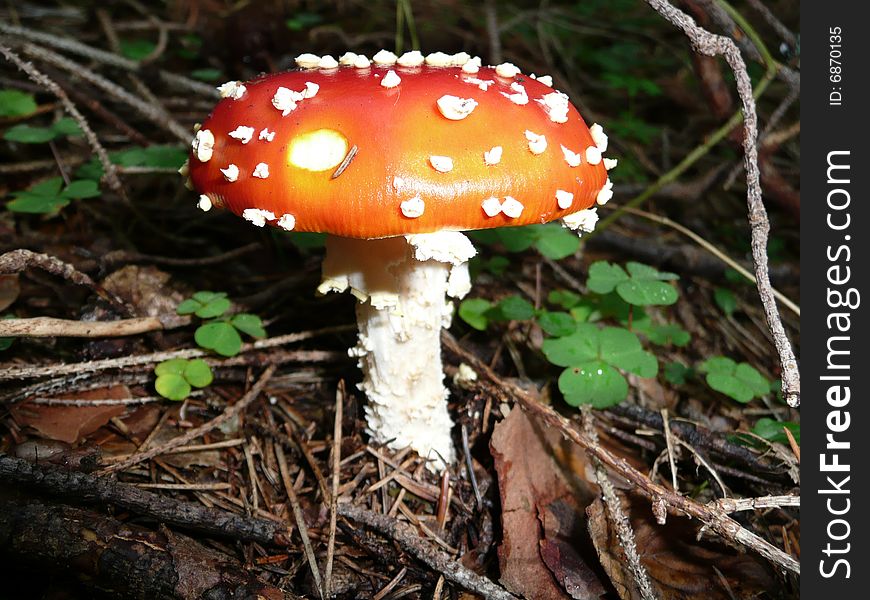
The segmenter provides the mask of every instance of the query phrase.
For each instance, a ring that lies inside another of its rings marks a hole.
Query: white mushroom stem
[[[449,327],[453,313],[453,304],[447,297],[461,298],[471,289],[467,261],[476,253],[471,242],[460,232],[439,232],[375,240],[360,240],[328,236],[323,267],[323,281],[317,291],[323,293],[349,290],[359,301],[356,311],[359,329],[359,343],[348,352],[357,357],[364,376],[359,388],[367,394],[368,404],[365,409],[369,434],[377,441],[396,449],[410,446],[430,462],[430,467],[437,470],[452,462],[455,455],[450,433],[452,425],[447,408],[448,392],[443,383],[440,335],[442,327]]]

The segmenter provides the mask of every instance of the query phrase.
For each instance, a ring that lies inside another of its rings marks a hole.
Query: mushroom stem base
[[[368,403],[365,409],[369,433],[377,441],[397,449],[409,446],[431,461],[430,466],[438,468],[454,460],[455,454],[450,434],[452,423],[447,408],[448,392],[443,383],[440,336],[441,328],[449,326],[454,307],[446,296],[457,296],[467,291],[467,259],[439,262],[445,257],[428,258],[409,236],[376,240],[356,240],[334,237],[328,238],[320,292],[349,290],[359,301],[356,311],[359,329],[358,344],[348,352],[357,357],[364,378],[359,387],[367,395]]]

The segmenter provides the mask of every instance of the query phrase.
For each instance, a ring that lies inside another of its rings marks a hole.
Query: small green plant
[[[738,306],[736,297],[732,291],[726,288],[716,288],[714,291],[714,300],[717,306],[724,312],[726,316],[731,316],[737,310]]]
[[[25,190],[12,193],[14,199],[6,204],[7,209],[14,212],[41,214],[54,214],[74,200],[94,197],[100,195],[100,191],[96,182],[91,180],[76,180],[64,187],[63,178],[55,177],[40,182]]]
[[[691,341],[691,335],[678,324],[672,322],[661,324],[653,323],[648,317],[642,320],[634,322],[633,330],[645,335],[650,342],[662,346],[668,346],[685,347]]]
[[[677,361],[666,364],[663,369],[663,374],[666,381],[673,385],[684,385],[689,377],[694,373],[694,370],[680,362]]]
[[[241,333],[255,338],[266,337],[266,332],[258,315],[243,313],[226,315],[232,305],[224,292],[200,291],[178,305],[176,312],[181,315],[194,315],[206,321],[195,330],[194,339],[200,347],[228,357],[236,355],[241,350],[242,342]]]
[[[153,145],[146,148],[135,147],[109,153],[110,160],[113,164],[124,167],[146,167],[179,169],[189,154],[182,146],[164,145]],[[93,159],[78,168],[75,176],[86,179],[99,180],[103,174],[103,167],[97,159]]]
[[[207,82],[216,82],[225,79],[223,72],[221,70],[214,68],[202,68],[200,69],[195,69],[190,72],[190,76],[195,79]]]
[[[723,356],[717,356],[704,361],[699,367],[700,371],[705,373],[707,384],[713,389],[741,403],[747,403],[755,398],[763,396],[771,391],[771,383],[753,367],[746,362],[738,363],[731,359]]]
[[[82,132],[77,123],[71,118],[64,117],[47,127],[40,127],[34,126],[24,123],[11,127],[4,133],[3,138],[8,141],[24,143],[43,143],[48,142],[60,137],[69,136],[81,136]]]
[[[164,398],[175,401],[183,400],[189,396],[193,387],[202,388],[211,384],[213,380],[213,374],[208,364],[202,359],[171,359],[157,364],[154,371],[157,376],[155,383],[155,389]]]
[[[465,300],[460,304],[459,311],[460,318],[474,328],[482,331],[486,329],[491,321],[500,322],[519,320],[529,320],[536,315],[535,309],[531,303],[515,294],[504,298],[495,304],[485,299],[477,298]]]
[[[38,106],[33,95],[18,90],[10,89],[0,90],[0,117],[18,117],[30,115],[36,111]]]
[[[143,59],[150,55],[156,49],[156,44],[148,40],[140,39],[122,39],[120,42],[120,51],[122,55],[129,59],[138,61]]]
[[[658,359],[643,347],[639,334],[654,344],[680,347],[689,344],[691,335],[676,323],[654,323],[644,310],[645,306],[674,304],[678,298],[677,288],[671,283],[677,276],[640,263],[627,263],[626,268],[603,261],[591,264],[587,285],[592,293],[584,296],[570,290],[552,290],[547,297],[548,308],[535,309],[529,302],[517,296],[509,296],[496,303],[480,298],[467,299],[460,304],[458,315],[474,329],[485,330],[492,322],[535,319],[542,330],[550,337],[543,342],[542,351],[549,362],[564,369],[558,380],[558,386],[568,404],[575,406],[589,404],[597,408],[609,407],[622,401],[628,396],[628,384],[623,374],[629,373],[646,378],[655,377],[659,369]],[[671,363],[665,367],[664,379],[676,384],[683,384],[694,371],[680,363]],[[602,326],[602,322],[614,322],[622,326]]]
[[[667,282],[679,279],[676,274],[665,272],[661,272],[650,266],[635,262],[628,262],[625,270],[621,266],[602,261],[597,261],[590,266],[587,286],[590,290],[599,294],[607,294],[614,291],[627,303],[634,306],[671,305],[677,301],[678,293],[675,287]]]
[[[544,256],[553,260],[558,260],[574,254],[580,246],[580,238],[573,232],[555,223],[550,223],[545,225],[531,225],[520,227],[507,227],[470,232],[470,237],[480,243],[489,245],[500,244],[509,252],[522,252],[530,248],[534,248]]]
[[[197,58],[204,42],[200,36],[193,34],[187,34],[180,37],[176,46],[175,52],[179,57],[190,60]]]
[[[754,434],[769,441],[788,445],[788,438],[784,430],[788,429],[796,441],[800,446],[800,424],[789,421],[782,422],[769,418],[765,417],[758,420],[752,430]]]
[[[285,20],[285,25],[290,31],[299,32],[310,28],[323,22],[323,17],[318,14],[309,12],[298,12],[291,18]]]
[[[654,377],[658,371],[658,362],[654,355],[644,350],[639,339],[634,333],[618,327],[600,327],[590,323],[580,323],[571,335],[545,340],[542,349],[548,360],[558,366],[567,367],[559,377],[558,385],[567,403],[573,406],[589,404],[596,408],[604,408],[617,404],[627,397],[628,385],[620,370],[644,377]]]

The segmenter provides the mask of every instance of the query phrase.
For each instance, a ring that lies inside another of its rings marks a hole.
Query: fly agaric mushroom
[[[566,95],[551,88],[550,77],[524,77],[515,66],[481,67],[479,59],[461,55],[407,53],[401,57],[382,50],[371,60],[349,52],[339,60],[307,54],[298,57],[299,70],[264,76],[246,83],[230,82],[218,88],[224,98],[196,133],[189,162],[189,178],[200,193],[199,208],[225,207],[257,226],[272,225],[287,230],[328,233],[320,293],[349,290],[357,298],[358,344],[350,350],[362,367],[368,429],[374,439],[396,448],[410,446],[437,466],[454,460],[440,351],[440,330],[450,324],[454,306],[447,298],[461,298],[471,289],[467,263],[476,250],[460,231],[547,222],[557,219],[572,230],[591,231],[597,220],[595,204],[604,204],[613,194],[606,172],[616,161],[602,158],[608,139],[599,125],[588,128]]]

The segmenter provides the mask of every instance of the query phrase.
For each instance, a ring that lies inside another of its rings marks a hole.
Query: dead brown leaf
[[[185,319],[176,316],[175,308],[183,299],[183,295],[169,286],[171,275],[153,266],[146,266],[128,265],[108,275],[102,282],[103,287],[108,291],[114,294],[133,307],[138,316],[153,316],[171,320],[177,318],[179,323]]]
[[[585,504],[593,498],[584,476],[586,463],[584,456],[565,448],[557,432],[538,427],[520,409],[514,409],[494,429],[491,443],[502,506],[503,541],[498,551],[502,582],[508,590],[529,599],[545,600],[566,598],[566,589],[575,598],[596,598],[604,594],[604,586],[593,570],[583,558],[583,546],[590,543],[583,533]]]
[[[576,549],[577,540],[587,538],[584,531],[585,521],[572,505],[558,499],[547,506],[544,512],[540,515],[545,537],[540,542],[542,559],[554,576],[571,598],[582,600],[599,598],[605,594],[605,589],[595,572],[591,569],[587,560],[594,564],[594,557],[582,557]]]
[[[111,418],[123,415],[126,409],[124,405],[88,406],[51,406],[23,403],[10,411],[21,426],[28,426],[45,438],[74,444],[109,422]],[[109,387],[80,392],[72,396],[64,396],[64,398],[88,400],[110,398],[130,398],[131,394],[127,386],[118,385]]]
[[[648,500],[637,494],[621,495],[622,506],[632,525],[640,557],[660,598],[664,600],[727,600],[759,597],[763,592],[775,589],[777,585],[766,564],[756,557],[740,553],[730,547],[706,538],[697,541],[699,524],[686,518],[670,515],[665,526],[656,523]],[[606,510],[601,500],[597,500],[586,510],[589,517],[589,530],[603,566],[622,600],[641,600],[632,577],[626,568],[625,553],[606,515]],[[722,573],[724,580],[717,574],[715,568]]]

